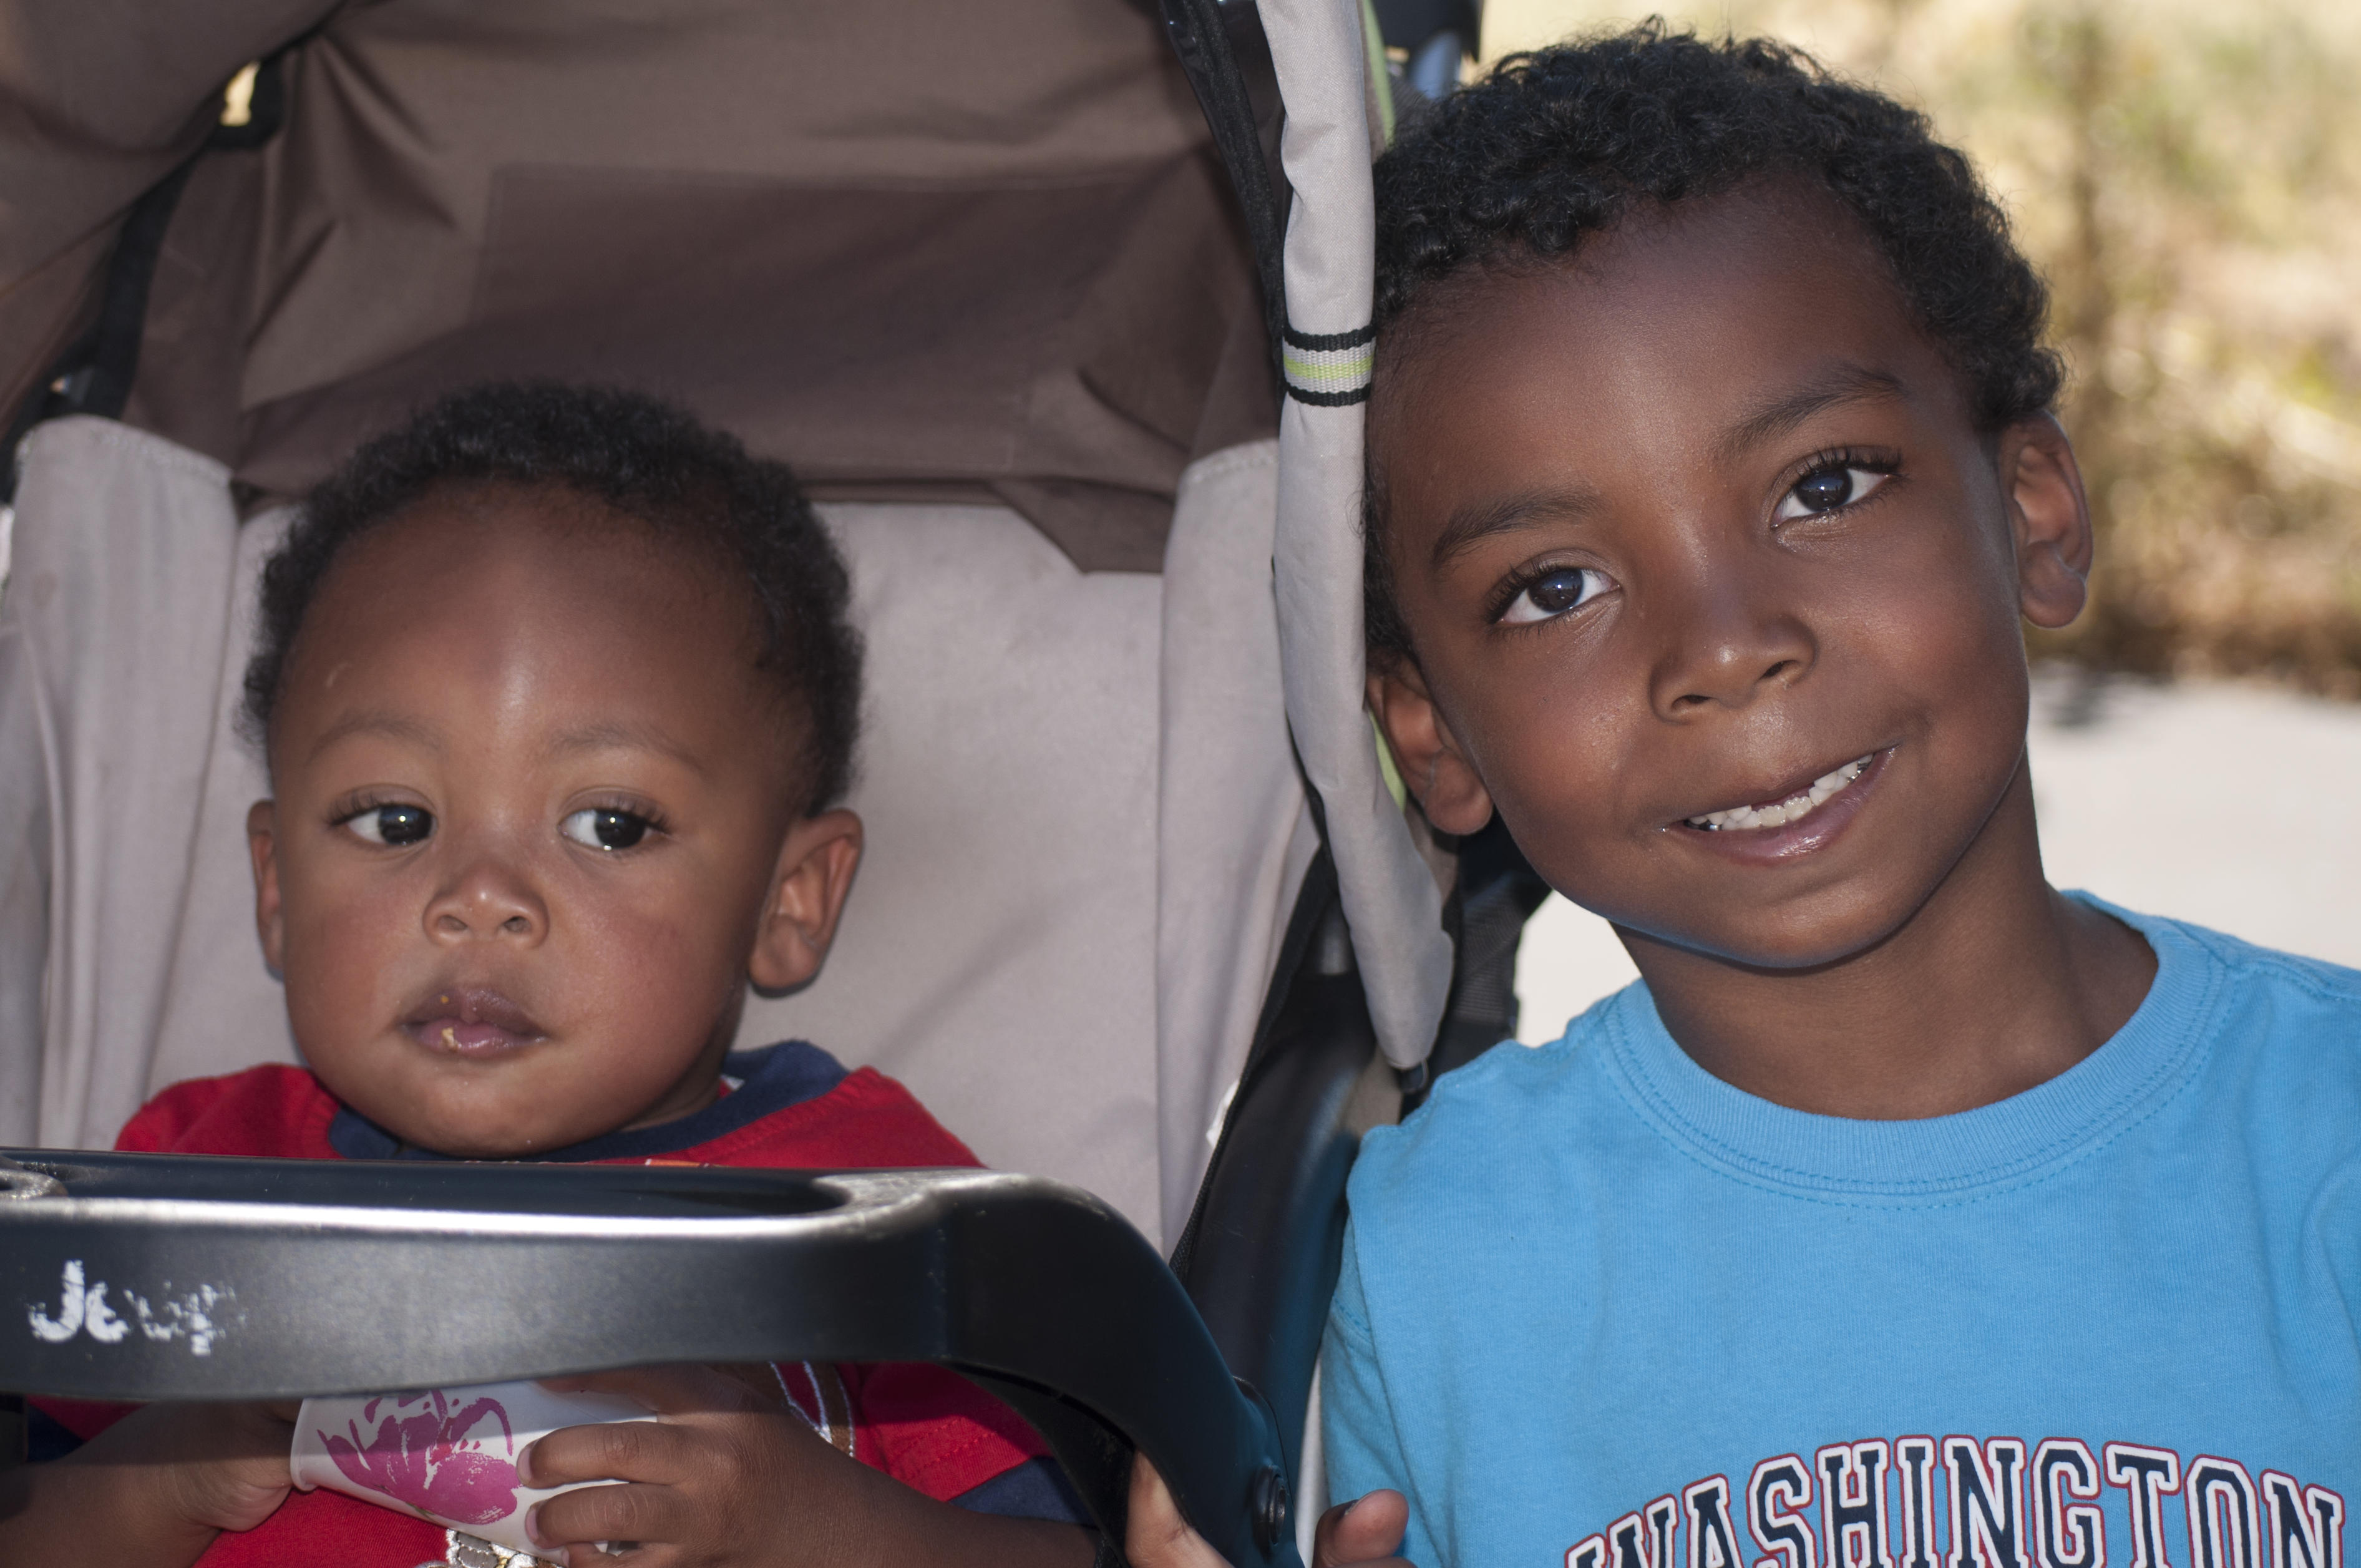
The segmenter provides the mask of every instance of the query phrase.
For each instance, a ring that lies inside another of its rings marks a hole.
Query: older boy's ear
[[[284,916],[282,898],[275,850],[275,802],[264,798],[250,806],[247,824],[250,857],[255,882],[257,926],[268,967],[275,975],[283,969]]]
[[[798,820],[789,828],[782,846],[749,962],[749,976],[755,988],[766,993],[786,992],[809,982],[818,972],[829,948],[862,853],[864,828],[859,817],[850,810],[834,809]]]
[[[1490,819],[1494,804],[1425,686],[1422,674],[1407,660],[1399,660],[1384,670],[1373,670],[1367,679],[1367,702],[1388,742],[1406,788],[1417,799],[1430,824],[1442,832],[1461,836],[1480,830]]]
[[[2000,439],[1998,469],[2015,535],[2022,614],[2035,625],[2054,630],[2072,622],[2087,602],[2087,581],[2094,555],[2092,525],[2081,476],[2069,438],[2054,418],[2044,412],[2010,425]]]

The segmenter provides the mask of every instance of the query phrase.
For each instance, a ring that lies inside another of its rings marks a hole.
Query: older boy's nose
[[[434,898],[425,915],[429,935],[442,941],[459,941],[491,936],[536,943],[547,929],[547,908],[526,881],[511,869],[494,861],[480,861],[469,866]]]
[[[1808,630],[1791,614],[1761,603],[1746,585],[1728,582],[1700,593],[1675,617],[1678,629],[1656,671],[1652,698],[1660,716],[1683,719],[1716,708],[1743,707],[1765,692],[1791,685],[1808,670],[1817,652]]]

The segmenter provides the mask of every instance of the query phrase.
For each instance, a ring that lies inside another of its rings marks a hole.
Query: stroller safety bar
[[[1185,1290],[1148,1242],[1105,1204],[1080,1190],[1036,1178],[965,1169],[815,1172],[685,1168],[324,1162],[0,1149],[0,1389],[97,1399],[249,1399],[490,1381],[664,1362],[930,1361],[954,1369],[1007,1401],[1043,1432],[1110,1543],[1123,1540],[1132,1450],[1149,1455],[1190,1520],[1233,1564],[1298,1565],[1279,1435],[1267,1404],[1231,1376]]]

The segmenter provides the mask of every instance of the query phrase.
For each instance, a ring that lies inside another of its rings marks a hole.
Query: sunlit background
[[[1661,9],[1676,27],[1779,37],[1922,109],[1978,162],[2053,289],[2053,335],[2073,369],[2063,413],[2081,457],[2103,540],[2092,609],[2073,629],[2035,643],[2045,663],[2031,750],[2051,880],[2301,951],[2361,966],[2361,6],[2347,0],[2127,0],[2059,5],[2003,0],[1800,0]],[[1602,923],[1554,898],[1532,926],[1518,965],[1524,1039],[1553,1038],[1572,1013],[1630,978],[1629,963]],[[1480,62],[1647,13],[1572,0],[1487,0]]]

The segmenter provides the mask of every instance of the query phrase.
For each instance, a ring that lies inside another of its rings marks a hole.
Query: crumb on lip
[[[442,1038],[446,1047],[456,1050],[457,1047],[454,1026],[447,1025],[442,1029]]]

